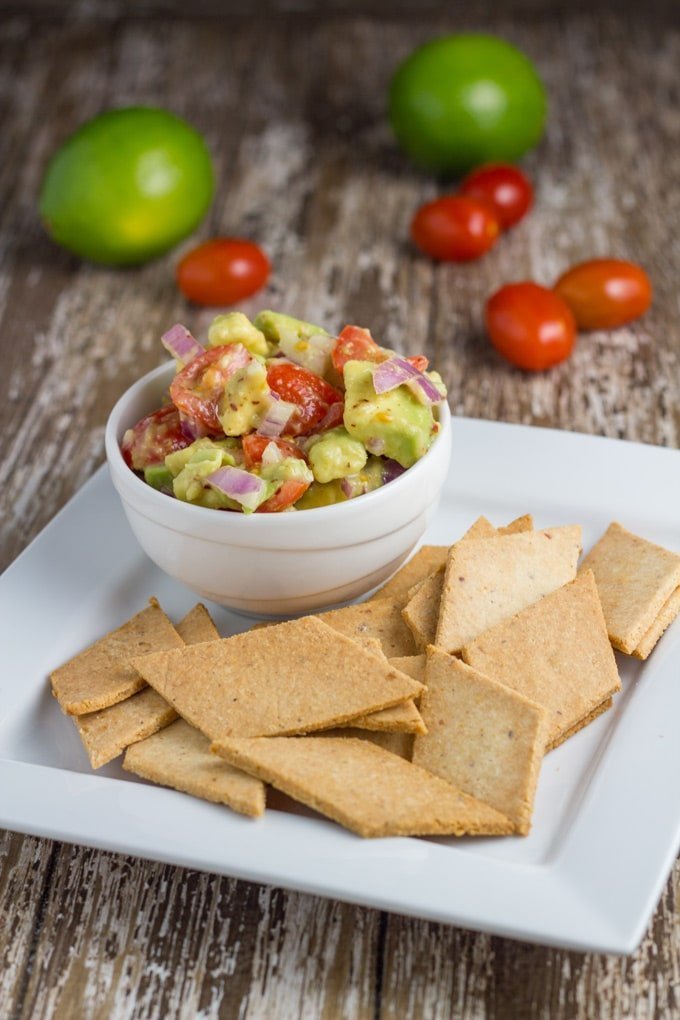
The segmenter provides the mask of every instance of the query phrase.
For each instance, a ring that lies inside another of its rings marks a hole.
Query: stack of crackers
[[[147,779],[257,817],[264,812],[267,784],[363,836],[526,834],[530,829],[536,785],[543,756],[609,708],[621,682],[611,646],[644,659],[680,608],[680,557],[613,524],[576,570],[582,545],[579,526],[535,530],[530,514],[497,529],[482,517],[451,547],[424,546],[374,597],[361,604],[284,623],[259,625],[242,635],[221,639],[205,607],[198,605],[174,627],[154,598],[143,611],[51,674],[52,689],[64,712],[72,716],[94,769],[124,753],[123,767]]]

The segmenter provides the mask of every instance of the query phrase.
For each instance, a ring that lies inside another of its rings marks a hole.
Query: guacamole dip
[[[205,347],[181,325],[174,325],[161,340],[176,361],[176,373],[169,389],[169,402],[127,430],[120,447],[127,464],[151,486],[172,497],[198,506],[246,513],[302,510],[345,501],[387,484],[427,453],[440,427],[432,409],[447,396],[441,379],[422,355],[404,357],[377,344],[367,329],[348,325],[336,336],[313,324],[281,313],[262,311],[252,322],[240,311],[218,316],[209,328]]]

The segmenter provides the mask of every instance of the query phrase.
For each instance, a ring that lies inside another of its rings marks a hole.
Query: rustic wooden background
[[[110,105],[157,102],[187,116],[207,137],[215,159],[220,189],[200,237],[220,232],[249,236],[265,245],[276,268],[270,287],[248,307],[274,305],[333,326],[358,320],[391,346],[426,350],[446,377],[454,412],[678,446],[680,430],[680,336],[677,289],[680,207],[680,28],[673,3],[648,4],[638,13],[624,5],[471,2],[382,5],[269,3],[266,16],[248,17],[249,4],[150,2],[43,2],[0,4],[0,394],[0,425],[4,454],[0,470],[0,566],[6,566],[101,463],[103,424],[114,400],[132,380],[162,359],[157,336],[177,318],[200,331],[210,316],[185,306],[172,283],[177,252],[140,270],[115,272],[84,265],[51,245],[36,218],[36,197],[46,160],[61,140],[82,121]],[[0,833],[0,1020],[170,1018],[513,1018],[640,1020],[680,1017],[680,932],[677,866],[638,953],[628,959],[556,951],[54,842]],[[410,168],[393,146],[384,115],[386,85],[393,67],[415,44],[443,30],[490,29],[519,44],[537,61],[551,96],[548,138],[525,163],[538,188],[535,212],[478,265],[436,267],[415,255],[405,240],[412,209],[441,186]],[[575,259],[608,254],[631,257],[647,266],[657,290],[653,309],[642,322],[614,333],[584,335],[570,363],[533,379],[510,369],[492,353],[480,327],[483,299],[500,282],[529,276],[546,283]]]

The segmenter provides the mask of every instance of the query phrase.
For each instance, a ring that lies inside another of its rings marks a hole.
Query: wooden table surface
[[[36,216],[36,194],[48,155],[76,125],[108,106],[141,102],[168,105],[204,131],[214,156],[220,188],[200,236],[223,233],[249,236],[265,245],[276,267],[270,287],[246,306],[247,312],[271,305],[335,327],[348,320],[368,324],[387,345],[427,352],[446,377],[454,413],[545,425],[677,447],[680,430],[680,386],[677,282],[680,210],[680,31],[671,5],[647,6],[637,16],[586,4],[549,10],[535,0],[503,5],[479,2],[442,16],[442,4],[404,5],[382,18],[336,2],[323,13],[272,13],[266,17],[213,16],[220,5],[198,0],[180,16],[173,2],[63,5],[45,0],[27,12],[20,3],[6,4],[0,22],[0,93],[3,157],[0,163],[0,421],[4,455],[0,470],[1,566],[8,564],[103,461],[103,423],[116,396],[164,356],[157,341],[164,327],[178,319],[201,331],[211,316],[186,306],[172,283],[177,252],[139,270],[116,272],[84,265],[49,243]],[[676,906],[680,871],[676,868],[638,952],[628,959],[547,949],[237,881],[9,833],[0,834],[0,1018],[291,1018],[591,1018],[624,1020],[680,1017],[680,926]],[[409,167],[394,147],[383,112],[390,70],[414,45],[440,31],[486,27],[521,45],[537,62],[551,95],[548,137],[525,163],[538,186],[535,212],[478,265],[436,267],[414,254],[405,238],[414,206],[437,193],[437,183]],[[529,378],[507,367],[491,352],[480,323],[484,296],[505,280],[530,277],[545,283],[576,259],[609,254],[642,261],[655,281],[655,306],[643,321],[616,332],[582,336],[572,361],[547,374]]]

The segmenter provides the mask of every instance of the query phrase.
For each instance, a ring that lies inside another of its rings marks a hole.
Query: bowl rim
[[[370,509],[374,511],[380,501],[397,498],[402,489],[424,474],[432,463],[443,442],[447,443],[451,428],[451,412],[446,399],[436,406],[441,428],[435,440],[423,457],[390,483],[363,495],[337,504],[300,510],[295,513],[261,514],[228,513],[187,503],[167,496],[146,483],[125,463],[120,449],[118,432],[133,426],[120,420],[125,406],[153,384],[167,375],[168,384],[176,366],[171,359],[154,368],[138,379],[121,394],[108,415],[105,428],[105,454],[113,480],[117,478],[134,494],[157,505],[160,515],[165,511],[176,512],[187,527],[192,523],[197,527],[203,522],[222,520],[225,528],[262,531],[272,527],[272,517],[278,526],[287,527],[283,522],[289,520],[300,522],[300,514],[312,525],[325,521],[336,522],[344,517],[352,518]]]

